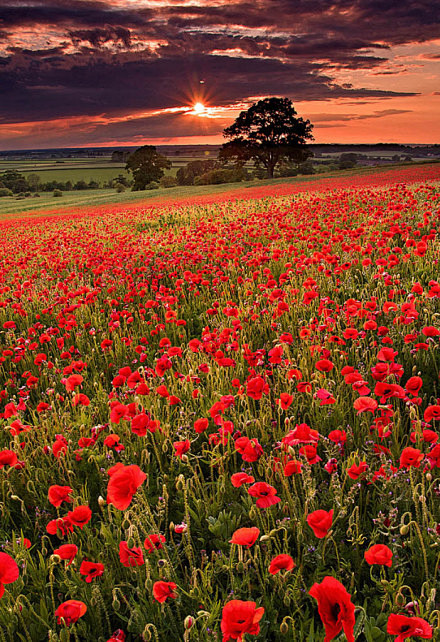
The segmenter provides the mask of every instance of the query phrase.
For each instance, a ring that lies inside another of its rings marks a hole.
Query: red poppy
[[[269,391],[269,387],[262,377],[255,377],[250,379],[247,383],[247,389],[246,391],[248,396],[256,400],[261,400],[263,393],[267,395]]]
[[[252,527],[248,528],[244,527],[236,530],[233,534],[230,543],[236,544],[250,548],[255,542],[260,534],[260,530],[256,527]]]
[[[295,564],[291,556],[287,554],[281,554],[273,558],[270,564],[269,568],[269,572],[273,575],[277,574],[279,571],[284,570],[288,571],[292,570],[295,566]]]
[[[143,483],[147,476],[137,465],[121,466],[115,466],[108,471],[110,478],[107,490],[107,503],[113,505],[120,510],[126,510],[130,504],[136,491]]]
[[[65,381],[66,390],[69,391],[73,391],[76,387],[80,386],[83,381],[84,380],[82,376],[78,374],[74,374],[67,378]]]
[[[256,461],[260,458],[263,453],[263,449],[259,443],[256,439],[250,439],[244,436],[236,439],[235,442],[235,448],[242,456],[243,461],[250,463]]]
[[[252,496],[258,498],[256,504],[258,508],[267,508],[270,506],[280,502],[282,500],[276,496],[277,490],[273,487],[265,482],[257,482],[248,489],[248,493]]]
[[[347,474],[351,479],[356,480],[364,473],[368,470],[369,466],[364,462],[360,462],[359,465],[354,464],[353,463],[351,467],[346,470]]]
[[[101,577],[105,569],[104,564],[100,563],[95,563],[87,561],[82,561],[81,565],[79,570],[80,574],[85,575],[85,580],[87,583],[91,583],[92,579],[96,577]]]
[[[73,544],[65,544],[54,550],[54,555],[58,555],[62,560],[68,560],[67,567],[72,563],[78,551],[78,547]]]
[[[9,584],[14,582],[18,579],[19,575],[19,569],[17,564],[13,558],[9,555],[0,551],[0,599],[3,595],[5,590],[4,585]]]
[[[260,627],[259,623],[263,616],[265,611],[263,607],[257,608],[255,602],[250,601],[230,600],[223,608],[222,613],[221,630],[223,634],[222,642],[227,642],[232,639],[238,642],[243,642],[243,637],[245,634],[258,635],[260,631]]]
[[[368,411],[374,413],[378,406],[378,402],[375,400],[367,396],[361,396],[355,400],[353,405],[358,415],[362,413]]]
[[[162,543],[166,542],[166,538],[161,534],[152,534],[148,535],[144,541],[144,546],[148,553],[150,553],[154,550],[162,548]]]
[[[47,524],[46,529],[47,533],[54,535],[61,535],[62,537],[68,533],[72,533],[74,529],[73,525],[68,517],[63,517],[65,518],[60,518],[52,520]]]
[[[14,467],[18,462],[18,460],[17,456],[13,451],[9,450],[2,450],[4,451],[0,451],[0,469],[1,469],[6,466]]]
[[[424,619],[417,617],[408,617],[403,615],[391,614],[388,619],[387,626],[387,633],[397,636],[393,642],[403,642],[406,638],[413,637],[417,637],[425,639],[432,639],[433,635],[432,628]]]
[[[335,638],[343,629],[348,642],[354,642],[354,632],[355,618],[354,614],[355,608],[351,601],[351,597],[342,584],[332,576],[326,576],[320,584],[315,583],[308,593],[318,601],[318,611],[325,628],[326,633],[324,642],[329,642]]]
[[[324,359],[317,361],[315,365],[316,369],[321,372],[329,372],[334,368],[334,364],[329,360],[327,359]]]
[[[174,591],[178,587],[174,582],[156,581],[153,586],[153,596],[158,602],[163,603],[169,598],[176,599],[177,595]]]
[[[81,617],[86,613],[87,609],[86,605],[82,602],[77,600],[67,600],[60,605],[55,611],[55,615],[57,618],[57,624],[60,625],[63,619],[65,624],[67,626],[73,623],[76,623],[80,617]]]
[[[196,433],[200,434],[204,432],[208,428],[209,422],[207,418],[198,418],[194,423],[194,428],[196,432]]]
[[[187,439],[183,441],[177,441],[173,443],[173,445],[175,449],[175,456],[181,459],[182,460],[183,455],[187,452],[189,451],[191,444],[190,440],[188,439]]]
[[[86,505],[82,505],[76,507],[73,511],[69,511],[67,517],[72,525],[79,526],[82,531],[83,526],[89,522],[92,516],[92,512],[90,508]]]
[[[278,402],[282,409],[285,410],[292,404],[294,398],[292,394],[286,393],[281,393]]]
[[[391,550],[388,546],[380,544],[376,544],[371,547],[366,551],[364,555],[365,559],[369,565],[382,565],[390,567],[392,566],[392,558],[393,554]]]
[[[294,474],[301,474],[302,463],[296,460],[291,460],[286,463],[284,467],[283,472],[284,476],[288,477]]]
[[[424,419],[427,423],[434,419],[435,420],[440,420],[440,405],[431,405],[433,406],[428,406],[425,410],[424,415]]]
[[[400,461],[400,468],[407,468],[414,467],[419,468],[422,461],[424,457],[423,453],[418,449],[411,447],[407,447],[402,450]]]
[[[308,525],[312,528],[315,536],[321,539],[325,537],[330,529],[332,525],[333,515],[333,509],[327,512],[327,511],[319,509],[319,510],[314,511],[308,515],[307,520]]]
[[[48,493],[48,497],[49,501],[53,506],[58,508],[62,503],[64,501],[68,502],[72,502],[70,495],[73,491],[72,487],[66,486],[53,485],[49,487]]]
[[[231,476],[231,482],[234,487],[240,487],[244,484],[248,483],[252,483],[256,480],[251,476],[246,473],[242,472],[238,473],[236,473]]]
[[[121,563],[126,567],[130,567],[141,566],[144,564],[144,560],[142,551],[140,547],[129,548],[126,541],[121,541],[119,545],[119,555]]]
[[[418,376],[414,376],[409,379],[408,380],[405,385],[405,390],[410,394],[414,396],[417,396],[423,384],[423,380]]]

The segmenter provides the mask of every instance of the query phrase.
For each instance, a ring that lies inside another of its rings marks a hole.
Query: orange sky
[[[312,120],[316,142],[364,143],[387,142],[440,144],[440,14],[429,0],[380,2],[375,0],[316,0],[313,4],[304,0],[256,0],[251,4],[237,0],[183,0],[170,2],[163,0],[3,0],[0,20],[0,150],[49,147],[197,143],[215,144],[223,142],[222,130],[255,100],[269,96],[289,96],[301,117]],[[204,103],[205,111],[193,113],[194,102]]]

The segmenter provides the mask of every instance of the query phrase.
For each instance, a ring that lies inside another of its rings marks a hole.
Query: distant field
[[[0,197],[0,220],[9,219],[24,216],[51,213],[69,213],[85,207],[95,207],[116,205],[137,207],[155,202],[190,201],[199,197],[213,199],[218,195],[220,201],[230,194],[231,198],[250,198],[256,195],[263,196],[268,189],[272,193],[286,194],[309,190],[333,189],[342,186],[371,181],[377,184],[385,184],[389,181],[413,182],[431,179],[440,181],[440,163],[425,163],[418,165],[387,166],[370,168],[356,168],[344,171],[336,171],[307,176],[301,176],[268,180],[256,180],[240,183],[215,185],[179,187],[133,192],[129,190],[118,195],[114,189],[89,190],[64,192],[62,197],[56,198],[50,193],[42,194],[40,198],[28,198],[18,200],[14,197]]]
[[[43,183],[54,181],[75,183],[82,180],[86,182],[95,181],[102,183],[109,182],[120,174],[128,178],[130,174],[125,171],[125,163],[116,163],[111,161],[109,156],[98,158],[68,158],[62,159],[10,161],[0,160],[0,173],[9,170],[15,170],[26,175],[33,173],[38,175]],[[172,163],[172,168],[165,174],[175,176],[179,168],[197,159],[189,156],[168,157]],[[200,159],[206,160],[206,156],[201,155]]]

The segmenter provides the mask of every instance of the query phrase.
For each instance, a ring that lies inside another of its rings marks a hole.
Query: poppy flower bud
[[[53,554],[52,556],[51,554],[50,561],[54,564],[59,564],[61,561],[61,557],[59,555],[55,554]]]
[[[283,635],[287,635],[288,631],[289,631],[289,627],[288,623],[284,620],[283,620],[280,626],[280,633]]]
[[[285,595],[283,599],[283,602],[285,606],[289,607],[291,602],[290,597],[287,595]]]
[[[60,632],[59,637],[60,642],[69,642],[70,638],[70,634],[67,628],[63,628]]]
[[[131,537],[130,536],[127,540],[127,547],[130,549],[134,547],[135,546],[135,542],[133,538]]]
[[[118,599],[116,598],[115,598],[112,603],[112,607],[114,611],[118,612],[120,610],[121,606],[121,605]]]
[[[431,482],[432,480],[432,475],[429,471],[426,475],[426,478],[428,482]]]
[[[408,525],[404,524],[403,524],[400,529],[400,533],[403,537],[404,536],[408,534],[410,529]]]
[[[185,618],[184,623],[184,628],[185,630],[189,630],[193,625],[194,624],[194,620],[192,616],[189,615]]]
[[[130,525],[130,521],[128,519],[124,519],[121,525],[122,527],[122,529],[129,529],[131,524]]]
[[[144,630],[142,636],[142,637],[145,642],[149,642],[152,640],[152,636],[151,633],[147,627],[149,626],[147,625]]]
[[[105,499],[100,495],[98,498],[98,504],[100,507],[101,508],[105,508],[107,504],[106,503]]]
[[[179,476],[176,483],[176,489],[179,490],[183,490],[184,486],[184,479],[183,475],[179,475]]]

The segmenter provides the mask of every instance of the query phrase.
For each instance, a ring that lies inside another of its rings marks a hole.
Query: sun
[[[205,105],[203,103],[199,102],[198,102],[193,105],[193,109],[194,113],[198,114],[202,114],[205,113],[206,109]]]

